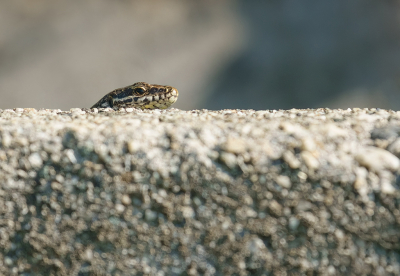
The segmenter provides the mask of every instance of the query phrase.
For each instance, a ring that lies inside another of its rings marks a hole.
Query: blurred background
[[[0,4],[0,108],[28,107],[69,109],[73,107],[89,107],[111,90],[140,81],[171,85],[179,89],[180,95],[175,107],[183,109],[222,109],[226,108],[261,109],[377,107],[400,110],[400,1],[333,0],[329,1],[265,0],[189,0],[148,0],[144,1],[124,0],[2,0]]]

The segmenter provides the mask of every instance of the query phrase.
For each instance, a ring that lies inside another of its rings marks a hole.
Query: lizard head
[[[177,89],[171,86],[162,85],[150,84],[143,82],[138,82],[132,85],[114,90],[113,97],[113,106],[129,107],[133,107],[145,109],[165,109],[175,103],[177,99],[179,94]]]

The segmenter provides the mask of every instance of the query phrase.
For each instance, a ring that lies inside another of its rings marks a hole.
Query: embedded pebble
[[[120,213],[124,212],[125,208],[122,204],[117,204],[116,203],[115,208],[118,213]]]
[[[148,209],[145,212],[145,216],[146,220],[150,222],[151,221],[153,221],[157,219],[157,213]]]
[[[296,230],[298,227],[300,223],[299,219],[296,218],[296,217],[293,217],[289,218],[289,228],[292,230]]]
[[[226,166],[227,166],[232,169],[235,168],[236,164],[236,156],[234,154],[225,152],[223,152],[220,154],[220,158],[222,162],[226,164]]]
[[[313,170],[318,169],[319,165],[319,161],[316,159],[312,153],[307,151],[303,151],[301,154],[301,156],[305,163],[308,168],[313,169]]]
[[[244,153],[246,149],[246,145],[244,140],[239,138],[228,138],[226,142],[222,146],[223,150],[228,151],[226,152],[237,154]]]
[[[360,152],[356,155],[355,159],[363,166],[367,168],[372,171],[377,172],[385,170],[395,171],[399,169],[400,164],[400,160],[394,155],[388,151],[383,149],[372,147],[368,147],[360,150]]]
[[[291,186],[291,182],[289,177],[284,175],[279,175],[276,179],[277,184],[278,184],[284,188],[285,188],[289,189]]]
[[[122,196],[121,201],[124,205],[129,205],[131,204],[131,200],[129,196],[125,194],[125,195]]]
[[[301,165],[301,163],[291,151],[286,151],[283,155],[283,160],[291,167],[289,168],[295,169],[299,168]]]
[[[18,108],[0,110],[0,208],[1,212],[0,241],[2,250],[0,260],[0,275],[43,275],[315,275],[400,275],[400,259],[398,255],[400,236],[399,188],[400,120],[399,112],[378,109],[252,110],[142,110],[130,108],[84,109],[74,108],[69,111],[43,109]]]
[[[360,168],[356,168],[356,179],[354,183],[354,187],[358,192],[361,195],[367,196],[369,187],[368,184],[367,177],[368,175],[368,171],[363,167],[358,167]]]
[[[32,153],[28,158],[29,161],[32,167],[39,168],[43,163],[43,161],[39,153],[35,152],[36,153]]]

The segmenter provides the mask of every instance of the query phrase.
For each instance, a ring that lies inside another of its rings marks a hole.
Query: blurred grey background
[[[89,107],[111,90],[140,81],[171,85],[179,89],[180,97],[174,107],[185,109],[201,109],[246,108],[260,109],[377,107],[400,110],[400,5],[398,1],[333,0],[329,1],[265,0],[219,0],[149,0],[143,1],[121,0],[4,0],[0,3],[0,108],[28,107],[69,109],[73,107]]]

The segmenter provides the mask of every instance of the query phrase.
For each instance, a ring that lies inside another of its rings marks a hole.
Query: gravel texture
[[[103,109],[40,110],[19,108],[0,111],[0,275],[311,275],[400,275],[400,179],[400,112],[375,109],[255,111],[251,110],[169,110]]]

